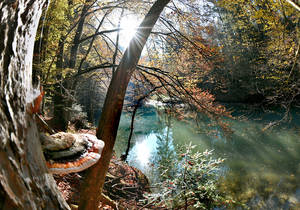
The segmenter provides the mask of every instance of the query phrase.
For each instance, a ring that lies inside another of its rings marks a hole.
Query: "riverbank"
[[[287,123],[281,123],[266,130],[265,127],[272,122],[281,120],[285,112],[277,109],[271,110],[264,110],[258,107],[248,108],[248,106],[239,104],[229,104],[232,111],[233,119],[227,119],[233,132],[231,136],[224,136],[218,127],[208,126],[209,120],[203,116],[202,121],[197,125],[190,122],[180,121],[175,118],[169,117],[157,112],[155,108],[147,107],[149,108],[140,109],[137,115],[132,143],[128,158],[129,164],[142,170],[149,178],[151,183],[155,183],[160,174],[153,169],[153,165],[158,167],[166,162],[171,155],[173,157],[177,155],[175,148],[176,145],[182,146],[190,142],[197,147],[197,151],[213,150],[213,154],[215,158],[225,158],[226,160],[222,169],[221,190],[238,202],[244,204],[250,208],[256,209],[257,206],[267,209],[283,209],[286,205],[291,209],[296,209],[300,207],[300,186],[298,181],[300,177],[300,152],[300,143],[299,139],[300,123],[300,109],[290,109],[292,119]],[[128,136],[130,125],[130,114],[124,113],[122,116],[117,140],[115,148],[119,155],[125,150],[126,146],[125,142]]]
[[[144,204],[140,201],[144,198],[143,195],[145,193],[150,193],[150,187],[148,179],[140,170],[134,167],[130,166],[126,163],[120,160],[114,155],[110,163],[109,170],[107,175],[103,192],[102,201],[99,207],[101,209],[137,209],[142,208]],[[63,197],[73,210],[78,208],[80,196],[80,186],[83,182],[86,175],[86,171],[78,173],[74,173],[63,175],[54,175],[59,191],[62,193]]]
[[[283,124],[264,131],[265,126],[272,121],[280,120],[285,112],[278,112],[278,110],[268,111],[261,110],[257,107],[254,109],[247,109],[247,106],[235,106],[233,110],[234,119],[229,119],[229,122],[234,132],[231,136],[224,136],[217,128],[211,127],[204,127],[206,132],[199,132],[193,124],[180,121],[174,118],[169,118],[158,114],[156,108],[146,108],[139,110],[136,121],[132,143],[128,158],[128,162],[129,166],[114,158],[112,162],[116,161],[126,168],[132,166],[139,169],[148,177],[151,184],[156,183],[161,173],[157,172],[154,168],[160,166],[170,159],[170,155],[176,157],[175,145],[183,145],[189,142],[197,146],[199,151],[212,150],[215,158],[225,158],[224,166],[222,169],[222,178],[219,186],[221,191],[239,203],[251,208],[261,207],[267,209],[281,209],[287,206],[291,209],[296,209],[300,207],[300,186],[298,182],[300,176],[299,153],[299,136],[300,118],[299,109],[291,110],[293,118],[288,124]],[[118,136],[115,148],[117,156],[120,156],[126,149],[131,116],[130,114],[124,113],[119,127]],[[139,202],[125,198],[121,201],[119,197],[114,198],[112,193],[113,200],[124,202],[128,205],[138,205],[143,206]],[[95,130],[82,130],[79,132],[91,132],[95,134]],[[203,119],[204,126],[209,123]]]

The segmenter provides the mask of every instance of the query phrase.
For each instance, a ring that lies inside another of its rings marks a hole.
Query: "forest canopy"
[[[162,100],[172,104],[186,102],[192,107],[210,114],[223,112],[220,107],[214,107],[209,101],[255,103],[290,105],[296,103],[298,98],[297,75],[299,44],[299,14],[292,5],[285,1],[188,1],[178,0],[169,4],[153,29],[144,49],[138,66],[131,80],[127,93],[131,101],[148,94],[155,95]],[[54,116],[64,116],[64,121],[58,121],[54,124],[61,124],[61,128],[66,128],[66,122],[71,119],[68,113],[74,103],[81,104],[88,117],[89,121],[94,122],[98,120],[95,114],[101,110],[109,82],[128,44],[130,39],[151,4],[140,1],[73,1],[51,1],[41,20],[35,46],[34,73],[39,76],[46,93],[45,108],[54,107]],[[204,98],[201,105],[191,101],[196,98]]]

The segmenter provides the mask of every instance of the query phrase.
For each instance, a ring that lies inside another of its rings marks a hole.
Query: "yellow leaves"
[[[58,1],[52,1],[50,4],[48,12],[49,18],[51,18],[51,22],[56,22],[63,21],[67,12],[68,8],[68,4],[67,0],[60,0]]]
[[[220,1],[218,5],[233,13],[238,20],[238,24],[240,29],[248,26],[243,24],[250,19],[253,23],[260,24],[264,24],[264,30],[268,31],[269,30],[273,30],[277,28],[282,28],[282,24],[283,13],[291,15],[285,4],[281,5],[280,0],[268,1],[252,1],[236,0],[228,1],[222,0],[224,1]]]
[[[290,54],[294,52],[294,46],[291,46],[289,50],[288,51],[289,55]]]
[[[233,56],[233,61],[236,62],[240,59],[240,56]]]
[[[262,10],[257,10],[254,15],[253,17],[257,19],[264,18],[266,17],[266,15],[264,11]]]

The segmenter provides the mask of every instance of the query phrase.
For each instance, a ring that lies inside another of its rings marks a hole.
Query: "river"
[[[246,205],[251,209],[300,209],[300,110],[293,110],[291,114],[293,117],[291,121],[264,131],[264,127],[271,121],[281,119],[282,112],[271,111],[265,112],[259,109],[249,108],[235,105],[232,109],[235,119],[227,119],[231,126],[233,132],[232,135],[226,136],[215,127],[207,127],[207,119],[203,118],[203,126],[198,129],[193,123],[180,121],[169,117],[165,115],[159,115],[155,109],[151,107],[141,109],[136,116],[134,133],[128,160],[129,164],[138,168],[144,172],[153,184],[159,179],[159,175],[154,169],[157,164],[161,164],[165,161],[176,157],[175,145],[182,145],[191,142],[196,145],[199,151],[212,150],[215,157],[226,159],[222,168],[223,174],[219,181],[219,189],[235,200]],[[115,149],[118,155],[125,151],[129,132],[131,115],[125,113],[122,116]]]

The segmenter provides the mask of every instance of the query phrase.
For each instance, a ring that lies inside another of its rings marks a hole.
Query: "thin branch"
[[[113,65],[117,64],[116,63],[116,59],[118,52],[119,41],[120,31],[118,31],[117,34],[115,47],[115,51],[113,55]],[[124,13],[124,9],[122,9],[118,22],[118,28],[120,28],[122,18]],[[113,67],[113,75],[115,71],[115,67]]]
[[[286,0],[290,5],[291,3],[291,7],[292,5],[296,10],[300,11],[300,5],[297,4],[297,3],[290,0]]]
[[[92,38],[96,36],[102,35],[108,33],[112,33],[117,32],[123,29],[117,28],[115,29],[113,29],[101,31],[92,35],[86,37],[81,39],[81,40],[78,41],[78,43],[81,43]]]
[[[108,63],[104,63],[102,64],[88,68],[83,70],[79,72],[75,75],[73,76],[76,77],[77,77],[83,74],[85,74],[99,69],[112,68],[113,66],[113,64]]]
[[[139,108],[142,101],[149,96],[155,91],[160,88],[164,86],[162,85],[160,86],[155,87],[146,94],[139,98],[134,106],[134,108],[132,114],[130,129],[130,133],[127,142],[127,146],[125,154],[121,156],[121,160],[125,161],[126,160],[129,153],[130,146],[134,128],[134,121],[137,110]]]
[[[89,53],[92,48],[93,44],[95,40],[96,36],[92,37],[92,39],[89,45],[89,47],[85,55],[82,59],[79,66],[78,71],[78,73],[81,69],[84,61],[86,60]],[[96,33],[97,33],[102,25],[106,17],[109,13],[108,11],[106,14],[105,12],[105,14],[101,20],[98,27],[97,26]]]
[[[205,53],[203,49],[201,48],[186,36],[181,32],[174,27],[170,22],[171,21],[169,21],[162,17],[159,18],[161,19],[163,23],[165,22],[167,24],[177,33],[183,38],[196,48],[200,54],[208,60],[210,55],[210,54]]]
[[[294,71],[297,61],[299,53],[300,45],[299,43],[298,46],[298,47],[296,51],[294,60],[293,65],[291,69],[288,77],[288,81],[289,81]]]

